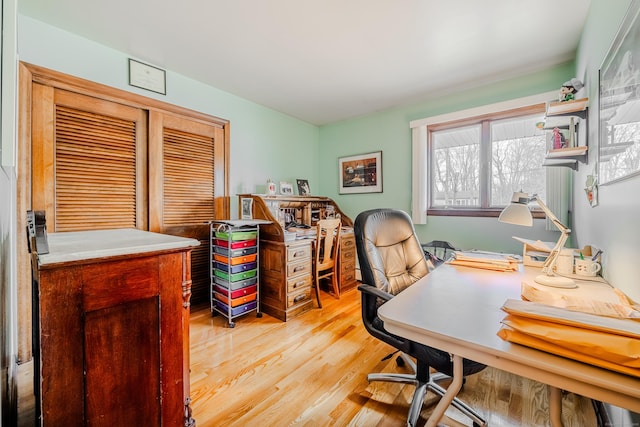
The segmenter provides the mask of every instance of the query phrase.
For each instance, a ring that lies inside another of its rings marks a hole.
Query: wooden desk
[[[531,279],[541,272],[539,268],[525,267],[517,272],[494,272],[444,264],[379,308],[379,315],[383,320],[386,329],[390,332],[454,354],[454,377],[451,393],[439,402],[428,422],[427,426],[435,426],[449,405],[461,385],[462,358],[466,358],[550,385],[550,417],[552,425],[561,425],[561,389],[628,409],[640,413],[640,378],[621,374],[502,340],[497,334],[502,320],[506,314],[500,308],[507,299],[520,299],[520,286],[523,279]]]

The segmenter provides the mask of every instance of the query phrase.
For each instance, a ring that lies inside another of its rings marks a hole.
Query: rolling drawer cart
[[[219,313],[226,317],[230,328],[235,327],[234,318],[256,310],[256,317],[262,317],[259,301],[259,228],[257,222],[247,221],[211,221],[210,226],[210,269],[211,283],[210,298],[212,315]]]

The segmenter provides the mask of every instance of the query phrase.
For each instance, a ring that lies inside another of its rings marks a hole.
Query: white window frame
[[[547,92],[540,94],[526,97],[439,115],[409,122],[412,130],[412,150],[413,154],[412,163],[413,170],[412,177],[412,216],[415,224],[425,224],[427,219],[427,211],[430,198],[429,193],[429,187],[430,173],[428,169],[429,161],[428,137],[429,132],[427,127],[449,122],[463,122],[472,119],[476,121],[483,116],[495,116],[496,120],[502,112],[519,109],[545,103],[552,99],[557,98],[557,92]],[[432,212],[438,215],[493,216],[499,216],[500,208],[480,208],[478,209],[438,209]]]

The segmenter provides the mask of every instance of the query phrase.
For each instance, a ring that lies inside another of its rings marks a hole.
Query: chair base
[[[426,394],[430,390],[442,398],[446,392],[446,389],[439,385],[437,382],[451,377],[441,373],[432,374],[427,382],[421,382],[417,380],[415,374],[383,373],[373,373],[366,376],[369,382],[376,381],[380,381],[402,383],[415,385],[416,389],[409,409],[407,425],[412,427],[416,425]],[[474,426],[486,426],[487,424],[480,414],[457,397],[456,396],[450,404],[472,420]],[[402,354],[404,360],[407,361],[408,357]],[[409,363],[414,366],[413,361]]]

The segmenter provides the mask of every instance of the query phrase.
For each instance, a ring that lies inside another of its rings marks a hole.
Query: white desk
[[[541,272],[539,268],[525,267],[517,272],[496,272],[464,267],[456,267],[444,264],[379,308],[379,314],[389,332],[454,354],[454,377],[456,369],[461,373],[461,358],[466,358],[550,385],[550,417],[552,425],[561,425],[561,389],[628,409],[640,413],[640,378],[621,374],[505,341],[496,335],[506,314],[500,308],[508,298],[520,299],[521,281],[525,278],[531,279]],[[449,405],[446,396],[438,404],[426,426],[435,426]],[[459,390],[453,389],[451,393],[451,399]],[[462,380],[453,382],[452,387],[457,383],[462,384]]]

